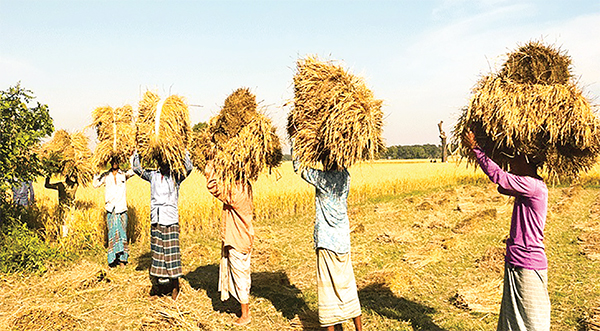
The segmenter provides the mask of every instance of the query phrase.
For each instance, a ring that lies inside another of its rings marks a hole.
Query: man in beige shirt
[[[216,178],[213,163],[209,162],[205,169],[208,191],[223,203],[222,221],[221,226],[222,253],[219,276],[219,290],[223,301],[228,300],[230,292],[240,303],[242,314],[240,318],[235,321],[235,325],[247,325],[251,320],[249,309],[249,297],[251,281],[250,259],[254,235],[254,230],[252,225],[253,213],[253,198],[251,185],[247,182],[236,182],[227,186],[223,184],[223,180]]]

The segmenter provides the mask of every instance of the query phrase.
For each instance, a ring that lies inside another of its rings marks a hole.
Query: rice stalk
[[[147,91],[139,104],[139,111],[136,123],[136,145],[142,161],[145,165],[156,166],[162,162],[166,163],[174,173],[185,173],[185,167],[184,163],[185,157],[185,153],[190,143],[191,131],[189,116],[189,111],[187,105],[182,97],[176,95],[172,95],[166,98],[160,110],[160,114],[158,126],[156,125],[157,109],[160,99],[160,97],[155,93]]]
[[[97,135],[99,142],[94,152],[93,164],[100,168],[104,168],[108,162],[114,159],[120,164],[126,163],[129,157],[133,152],[135,148],[135,133],[133,123],[133,109],[129,104],[115,109],[109,106],[95,108],[92,114],[93,120],[92,125],[96,130]]]
[[[545,168],[552,180],[563,178],[575,178],[580,172],[589,170],[597,161],[597,156],[600,151],[600,123],[594,110],[574,81],[570,80],[563,84],[522,83],[524,76],[541,78],[532,80],[538,83],[545,73],[549,73],[544,82],[560,80],[556,77],[571,77],[568,68],[566,56],[546,46],[549,50],[543,52],[543,56],[555,56],[554,61],[546,59],[542,61],[515,61],[514,53],[509,55],[509,60],[500,72],[482,77],[473,90],[469,105],[465,107],[454,129],[454,142],[460,145],[461,154],[474,162],[474,158],[468,147],[462,145],[460,138],[467,130],[473,131],[479,145],[493,160],[506,169],[515,155],[524,154],[531,161]],[[536,43],[529,48],[539,49],[540,45]],[[516,68],[517,63],[522,63],[526,68]],[[552,67],[553,63],[559,63],[560,69]],[[522,55],[523,47],[514,52]],[[545,72],[542,67],[545,62],[548,67]],[[509,70],[514,74],[506,74]]]
[[[75,177],[80,184],[87,185],[91,180],[96,170],[91,161],[92,154],[88,146],[88,138],[80,131],[69,133],[63,129],[55,132],[53,138],[42,146],[42,157],[46,165],[46,169],[49,175],[55,174],[65,177]]]
[[[294,153],[302,168],[323,165],[324,169],[347,168],[360,161],[375,159],[384,146],[382,135],[382,100],[375,99],[372,91],[367,88],[363,79],[351,74],[342,67],[331,61],[322,61],[312,56],[297,61],[297,69],[294,79],[294,100],[293,107],[288,115],[287,131],[289,136],[294,142]]]

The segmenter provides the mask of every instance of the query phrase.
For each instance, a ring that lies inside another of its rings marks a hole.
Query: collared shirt
[[[23,206],[27,206],[31,204],[35,203],[35,199],[32,181],[20,181],[19,183],[12,187],[13,193],[13,201],[16,205]]]
[[[143,179],[150,182],[151,186],[151,224],[171,225],[178,223],[178,202],[179,188],[181,183],[192,171],[192,164],[190,159],[189,152],[186,152],[185,166],[186,174],[182,176],[175,176],[171,174],[163,174],[157,170],[146,170],[141,167],[139,156],[137,152],[131,157],[132,170]]]
[[[349,192],[350,182],[350,173],[345,169],[338,171],[323,171],[309,168],[301,171],[301,177],[310,184],[315,187],[316,214],[314,232],[314,249],[324,248],[340,254],[348,253],[350,250],[350,241],[349,220],[347,212],[347,200]],[[298,173],[298,161],[293,161],[294,169]]]
[[[246,254],[251,252],[254,236],[254,231],[252,223],[253,217],[253,199],[252,186],[248,183],[234,183],[229,188],[225,188],[218,180],[215,176],[213,165],[209,162],[205,169],[205,173],[207,180],[207,188],[209,192],[223,203],[221,231],[221,238],[224,246],[232,246],[238,251]]]
[[[105,186],[105,208],[107,212],[121,213],[127,211],[126,188],[126,181],[135,174],[132,169],[129,170],[125,173],[119,169],[116,174],[113,175],[112,169],[107,171],[94,177],[93,182],[93,187],[97,188],[103,185]]]
[[[515,266],[533,270],[542,270],[548,267],[544,244],[544,229],[547,215],[548,189],[544,182],[540,179],[527,176],[514,175],[503,170],[480,149],[476,148],[474,151],[479,165],[492,182],[498,185],[498,192],[515,197],[510,230],[510,237],[506,243],[507,247],[505,261]]]

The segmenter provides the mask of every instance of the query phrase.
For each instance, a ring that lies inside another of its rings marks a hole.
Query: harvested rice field
[[[71,222],[69,237],[56,243],[65,249],[81,252],[74,261],[53,267],[42,275],[0,275],[0,330],[318,330],[315,261],[312,239],[314,212],[314,194],[310,187],[294,174],[290,162],[285,162],[276,174],[261,177],[255,185],[255,244],[252,257],[251,322],[246,328],[232,325],[240,306],[234,301],[221,302],[217,290],[220,243],[218,236],[220,207],[205,189],[205,179],[196,171],[181,185],[180,200],[181,246],[184,276],[179,300],[149,297],[149,184],[135,177],[128,182],[130,261],[126,267],[107,268],[104,245],[104,190],[87,187],[77,191],[77,209]],[[504,241],[507,237],[513,200],[499,194],[479,170],[452,163],[423,162],[377,162],[353,167],[349,208],[352,243],[352,259],[361,301],[364,330],[495,330],[501,297]],[[576,186],[550,185],[548,218],[546,228],[546,250],[549,261],[549,292],[552,305],[552,330],[592,330],[600,324],[600,265],[600,168],[593,168]],[[54,227],[51,216],[56,206],[56,191],[44,190],[42,180],[34,184],[40,213],[39,226]],[[348,322],[344,330],[354,330]]]

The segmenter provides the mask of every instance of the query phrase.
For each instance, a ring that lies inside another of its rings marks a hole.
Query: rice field
[[[276,172],[260,177],[254,186],[256,239],[252,258],[251,325],[240,329],[232,325],[238,305],[233,302],[221,302],[217,289],[220,242],[218,236],[220,205],[206,191],[204,177],[196,171],[182,183],[180,194],[180,213],[182,256],[185,274],[180,298],[176,301],[166,298],[149,298],[149,184],[136,177],[128,182],[129,227],[131,258],[127,267],[111,269],[106,266],[104,244],[104,190],[87,187],[77,191],[77,210],[70,222],[70,236],[56,243],[66,249],[81,252],[76,262],[56,267],[43,275],[0,275],[0,329],[23,330],[81,329],[88,330],[318,330],[315,264],[312,236],[314,213],[314,191],[293,172],[291,163],[285,162]],[[495,330],[502,284],[503,248],[512,209],[512,200],[500,195],[479,170],[452,163],[379,161],[352,167],[349,210],[352,233],[352,257],[363,313],[365,330]],[[553,330],[585,330],[587,323],[596,319],[593,308],[600,305],[600,267],[600,220],[600,170],[598,166],[582,178],[578,186],[551,186],[546,237]],[[56,191],[45,190],[41,179],[34,186],[41,214],[40,223],[53,225],[51,215],[57,200]],[[344,329],[353,330],[349,322]]]

